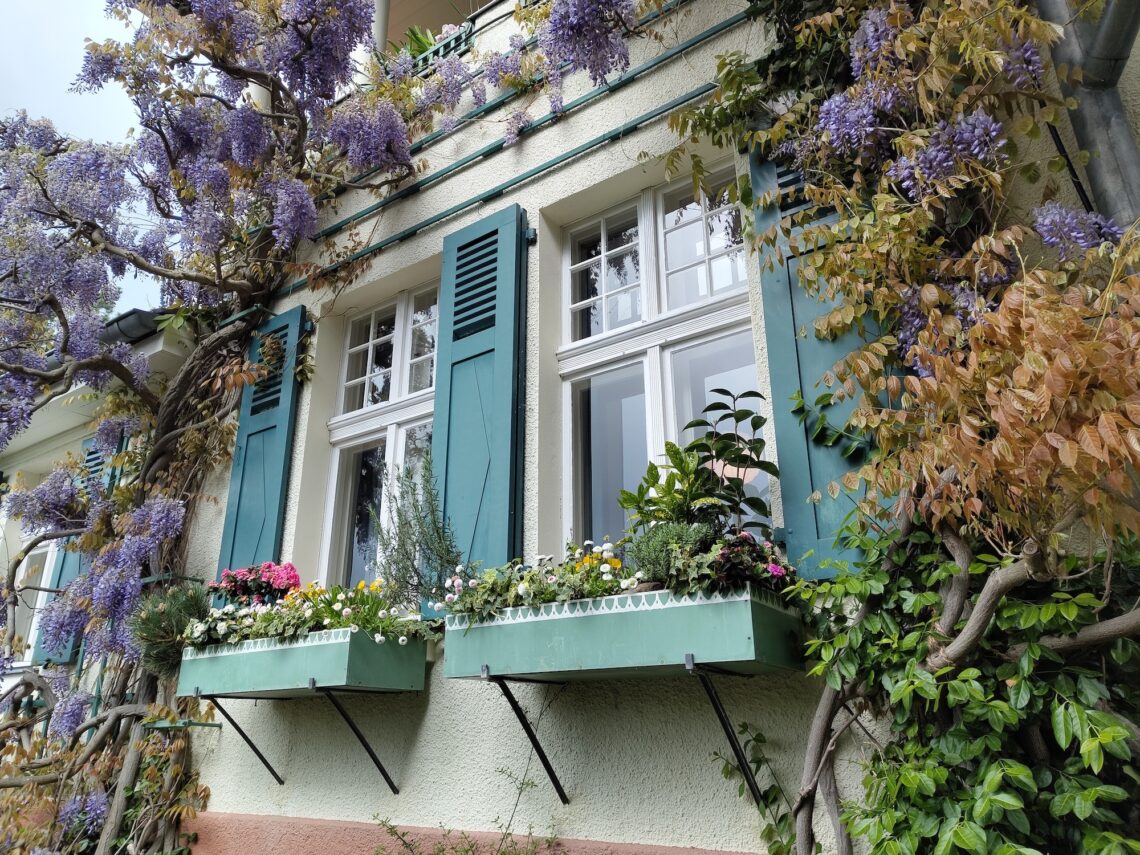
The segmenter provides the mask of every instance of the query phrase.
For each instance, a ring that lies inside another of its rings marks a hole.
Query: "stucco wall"
[[[756,810],[740,798],[711,755],[728,747],[697,681],[685,678],[575,684],[568,687],[518,686],[516,692],[534,720],[548,701],[538,731],[572,799],[569,807],[560,805],[509,708],[494,685],[443,679],[438,663],[423,694],[348,698],[345,702],[402,788],[394,797],[346,727],[324,700],[276,702],[229,701],[226,705],[277,766],[287,783],[277,787],[230,727],[196,734],[196,759],[215,812],[366,821],[383,816],[403,825],[489,830],[512,818],[515,829],[595,840],[757,851]],[[438,276],[442,236],[514,202],[524,207],[539,239],[528,251],[525,465],[525,554],[559,551],[563,540],[560,461],[561,389],[554,356],[560,341],[561,226],[604,209],[666,180],[660,163],[639,163],[639,152],[662,153],[675,141],[661,120],[536,178],[482,208],[466,212],[375,255],[370,272],[339,296],[303,290],[280,307],[304,301],[318,321],[313,343],[317,375],[301,394],[282,557],[295,561],[305,578],[323,579],[335,569],[322,551],[322,523],[331,494],[327,421],[334,409],[346,315]],[[740,25],[629,85],[399,204],[357,227],[355,236],[369,243],[399,230],[713,79],[716,55],[734,49],[757,55],[771,46],[760,24]],[[785,784],[793,789],[799,777],[804,737],[819,685],[797,673],[718,681],[733,718],[763,727]],[[697,0],[662,22],[659,40],[639,39],[632,44],[633,66],[741,10],[743,3]],[[219,502],[202,508],[196,522],[192,571],[213,574],[225,501],[225,477],[210,482]],[[502,135],[501,115],[447,137],[424,152],[429,173]],[[758,268],[750,259],[752,328],[763,330]],[[768,362],[761,336],[757,336],[757,386],[768,391]],[[342,196],[334,219],[373,201],[362,193]],[[488,32],[480,50],[505,46],[512,23]],[[582,74],[567,79],[566,101],[592,87]],[[535,780],[518,799],[511,775]],[[857,780],[857,770],[841,765],[846,786]],[[532,105],[531,115],[545,113],[545,98]],[[735,153],[706,151],[708,157],[732,158]]]

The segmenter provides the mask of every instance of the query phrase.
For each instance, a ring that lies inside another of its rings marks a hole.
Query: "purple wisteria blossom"
[[[1057,249],[1060,257],[1065,259],[1106,243],[1117,244],[1123,236],[1123,230],[1111,220],[1097,213],[1080,211],[1069,208],[1054,200],[1046,203],[1032,211],[1035,229],[1041,237],[1044,244]]]
[[[858,152],[870,143],[878,125],[875,108],[872,100],[863,94],[853,95],[847,92],[841,92],[830,97],[820,107],[817,127],[821,131],[828,134],[831,147],[837,152],[844,155],[850,155]]]
[[[885,8],[869,9],[863,16],[856,31],[852,36],[849,47],[852,73],[856,79],[860,79],[866,71],[874,69],[883,64],[890,65],[898,62],[893,52],[894,41],[899,31],[889,20],[892,11]]]
[[[336,113],[329,124],[328,134],[330,141],[344,149],[349,166],[354,170],[377,169],[392,171],[410,166],[411,158],[407,125],[390,102],[382,101],[372,106],[360,105],[347,106]]]
[[[317,213],[312,194],[303,182],[295,178],[280,178],[274,184],[274,193],[273,206],[274,210],[273,225],[274,233],[278,243],[283,246],[292,247],[299,239],[312,237],[316,229]]]
[[[522,131],[529,126],[531,119],[525,110],[516,110],[507,117],[504,138],[504,145],[512,145],[517,142]]]
[[[108,808],[108,798],[102,790],[94,790],[85,794],[76,794],[69,798],[59,810],[57,821],[68,837],[94,838],[102,828],[107,816]]]
[[[493,53],[487,57],[484,63],[484,74],[491,85],[502,88],[508,79],[521,77],[522,55],[525,45],[525,41],[521,34],[515,34],[510,37],[510,50],[500,53]]]
[[[32,489],[16,489],[9,494],[5,502],[6,511],[11,516],[19,519],[23,530],[28,533],[69,529],[75,526],[79,517],[78,512],[82,496],[74,474],[66,469],[55,469]]]
[[[954,144],[959,154],[971,157],[988,165],[998,165],[1003,157],[1002,150],[1006,143],[1003,126],[983,110],[977,110],[957,122],[953,129]]]
[[[571,70],[587,70],[594,84],[601,85],[612,71],[628,69],[630,56],[624,30],[632,30],[636,23],[634,0],[554,0],[548,18],[539,31],[539,43],[549,66],[567,63]]]
[[[1003,71],[1014,87],[1019,90],[1038,90],[1042,87],[1044,76],[1044,67],[1039,48],[1033,42],[1015,38],[1006,51],[1007,55],[1003,65]]]

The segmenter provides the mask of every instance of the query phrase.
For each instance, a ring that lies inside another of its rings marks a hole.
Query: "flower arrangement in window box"
[[[177,693],[237,697],[292,697],[318,690],[398,691],[422,689],[426,662],[425,640],[437,636],[430,623],[422,621],[418,613],[394,606],[385,594],[383,581],[351,588],[310,586],[289,590],[277,601],[253,604],[229,603],[188,624],[183,636],[185,643]]]
[[[208,583],[209,589],[219,594],[229,602],[240,604],[244,606],[265,604],[275,602],[300,585],[300,577],[294,565],[289,562],[278,564],[265,561],[262,565],[234,570],[224,568],[219,580]]]
[[[631,533],[625,541],[570,546],[562,562],[544,554],[529,564],[519,562],[477,573],[460,568],[448,582],[442,605],[448,612],[445,666],[447,676],[466,677],[485,675],[571,678],[684,670],[686,661],[748,673],[768,667],[799,667],[802,625],[797,614],[781,602],[780,594],[794,580],[795,571],[768,536],[766,503],[748,489],[748,475],[761,471],[775,476],[777,469],[763,458],[762,417],[741,403],[758,392],[737,396],[717,389],[729,400],[712,404],[701,418],[687,426],[704,432],[684,448],[669,444],[666,465],[651,464],[638,490],[622,492],[621,503],[632,515]]]

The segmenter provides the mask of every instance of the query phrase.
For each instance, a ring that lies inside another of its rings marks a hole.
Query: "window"
[[[401,293],[395,302],[349,321],[346,345],[346,362],[341,403],[342,414],[329,421],[330,441],[334,448],[332,513],[327,524],[326,577],[330,583],[354,584],[371,578],[376,551],[376,526],[386,520],[389,486],[404,466],[417,467],[430,448],[438,308],[438,287]]]
[[[725,190],[713,198],[693,196],[690,180],[643,193],[639,198],[565,231],[565,343],[557,355],[565,392],[564,508],[571,539],[620,538],[627,526],[627,513],[616,504],[619,491],[636,487],[651,456],[657,461],[667,439],[682,445],[694,437],[684,426],[700,416],[705,406],[717,399],[714,388],[739,393],[757,388],[754,339],[745,293],[746,275],[740,212]],[[765,473],[745,474],[753,492],[767,499],[768,483]],[[713,173],[712,187],[724,187],[734,178],[731,168]]]
[[[40,604],[43,592],[37,589],[47,586],[56,553],[53,545],[45,544],[33,550],[23,562],[17,572],[16,583],[18,593],[15,618],[15,662],[25,663],[30,661],[34,647]]]
[[[711,199],[702,193],[699,199],[694,197],[691,184],[664,192],[662,198],[662,234],[666,304],[670,309],[683,306],[742,287],[746,283],[741,215],[738,206],[730,200],[727,187],[734,177],[730,171],[715,174],[708,181],[718,195]]]

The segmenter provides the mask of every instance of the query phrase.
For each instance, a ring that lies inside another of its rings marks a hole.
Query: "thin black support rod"
[[[511,691],[504,678],[495,676],[485,675],[487,679],[497,684],[511,707],[537,755],[562,804],[569,805],[569,799],[553,767],[524,711]]]
[[[218,702],[217,697],[206,697],[240,736],[279,785],[284,785],[284,780],[259,749],[253,741],[222,705]]]
[[[745,781],[752,798],[759,809],[763,807],[761,792],[751,765],[740,742],[733,724],[724,708],[710,674],[695,665],[693,654],[686,654],[685,661],[686,668],[699,680],[711,704],[728,741],[738,767]]]
[[[365,750],[369,757],[380,773],[393,794],[399,794],[399,789],[393,780],[358,726],[332,692],[328,690],[321,691],[340,715]]]

